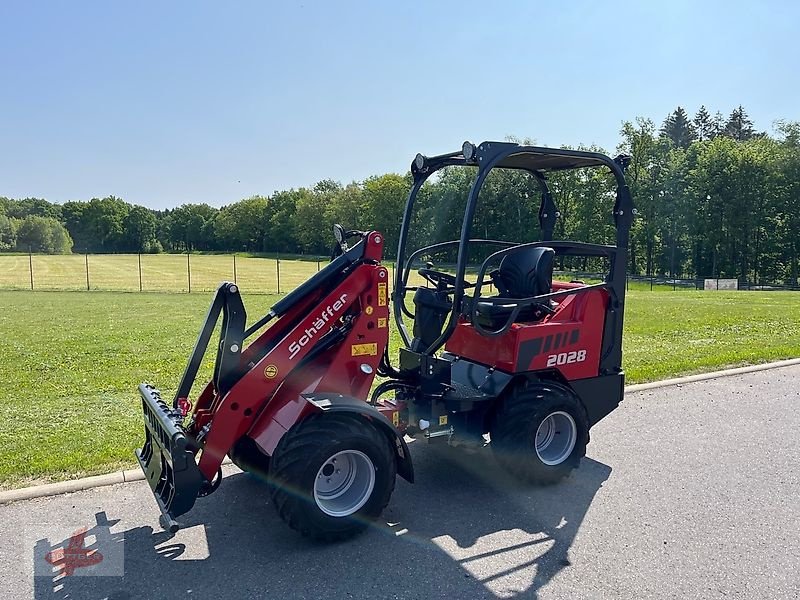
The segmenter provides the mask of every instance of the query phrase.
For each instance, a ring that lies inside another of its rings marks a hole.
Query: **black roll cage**
[[[411,166],[413,184],[406,201],[396,257],[394,289],[392,293],[394,318],[404,344],[408,349],[411,339],[403,319],[403,314],[413,317],[405,307],[405,298],[412,261],[422,253],[435,251],[457,244],[458,250],[452,308],[441,334],[422,354],[431,356],[444,345],[455,329],[459,316],[466,316],[480,332],[488,336],[499,335],[506,332],[524,307],[545,302],[550,299],[598,288],[607,288],[612,296],[609,312],[612,322],[605,327],[601,360],[601,372],[612,372],[621,370],[621,343],[628,251],[630,229],[634,214],[634,207],[623,172],[631,157],[621,155],[613,159],[598,152],[520,145],[515,143],[486,141],[477,146],[465,141],[461,151],[429,157],[418,154]],[[488,265],[509,252],[525,246],[549,246],[561,255],[592,256],[608,256],[612,267],[603,283],[522,299],[480,298]],[[616,198],[612,211],[616,232],[616,245],[612,246],[584,242],[552,241],[553,233],[559,213],[547,183],[546,172],[577,169],[586,167],[607,167],[616,180]],[[496,240],[472,239],[470,235],[479,195],[488,174],[494,168],[525,170],[535,178],[541,191],[539,218],[541,241],[525,244]],[[448,166],[470,166],[478,169],[467,199],[460,239],[435,244],[418,249],[404,261],[411,218],[418,194],[423,185],[434,173]],[[478,244],[500,245],[505,247],[486,258],[481,266],[472,299],[465,299],[465,278],[469,246]],[[500,330],[487,330],[477,323],[478,300],[513,307],[506,323]]]

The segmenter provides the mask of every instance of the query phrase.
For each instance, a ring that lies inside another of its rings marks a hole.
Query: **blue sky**
[[[743,103],[759,129],[769,129],[776,118],[800,120],[800,78],[797,74],[800,3],[794,2],[461,2],[167,2],[20,2],[4,0],[0,4],[0,196],[36,196],[59,202],[113,194],[156,209],[197,201],[219,206],[254,194],[307,185],[327,177],[346,182],[382,172],[404,172],[417,151],[430,154],[458,149],[464,139],[477,141],[514,135],[550,145],[594,143],[613,151],[622,121],[645,115],[658,123],[679,103],[692,113],[702,104],[725,113]]]

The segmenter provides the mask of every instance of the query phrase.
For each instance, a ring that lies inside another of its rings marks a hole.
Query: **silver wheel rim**
[[[577,438],[577,428],[574,420],[571,415],[563,411],[558,411],[550,414],[542,421],[536,432],[535,445],[537,456],[545,465],[554,466],[563,463],[571,454],[575,446]]]
[[[345,517],[353,514],[363,507],[370,497],[375,486],[375,468],[370,458],[362,452],[355,450],[344,450],[328,458],[318,471],[314,484],[314,500],[321,511],[330,516],[337,517]]]

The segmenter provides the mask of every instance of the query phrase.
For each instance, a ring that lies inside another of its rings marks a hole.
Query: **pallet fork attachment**
[[[145,426],[145,442],[142,448],[134,452],[150,486],[162,515],[161,523],[164,528],[172,532],[177,531],[178,525],[175,518],[187,512],[192,508],[205,481],[194,459],[194,449],[181,425],[183,418],[179,411],[169,408],[162,399],[158,390],[148,384],[140,384],[139,389],[141,395]]]
[[[134,452],[162,512],[161,525],[172,533],[178,529],[176,518],[190,510],[198,497],[213,492],[219,483],[219,475],[212,483],[203,476],[195,460],[195,455],[199,448],[184,429],[183,424],[188,408],[188,397],[221,314],[222,324],[213,377],[214,387],[223,396],[235,382],[238,375],[239,359],[245,334],[246,313],[236,284],[225,282],[219,286],[209,309],[177,391],[170,407],[155,387],[144,383],[139,386],[145,425],[145,444]]]

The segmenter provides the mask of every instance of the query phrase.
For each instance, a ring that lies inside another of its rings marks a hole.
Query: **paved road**
[[[594,429],[588,455],[578,472],[564,483],[546,490],[520,487],[499,472],[490,456],[443,454],[420,444],[412,445],[419,482],[413,486],[399,480],[385,520],[357,539],[333,546],[319,546],[301,539],[280,522],[269,504],[264,483],[232,469],[217,494],[201,500],[173,538],[158,529],[156,508],[144,481],[0,507],[0,597],[49,599],[210,598],[545,598],[800,598],[800,366],[781,369],[631,394],[620,408]],[[103,563],[57,577],[46,562],[43,576],[33,577],[33,567],[81,526],[91,528],[84,542],[105,554]],[[125,576],[82,577],[101,567]]]

